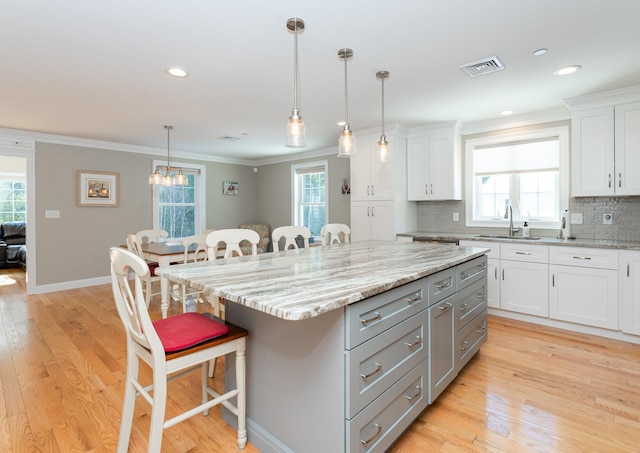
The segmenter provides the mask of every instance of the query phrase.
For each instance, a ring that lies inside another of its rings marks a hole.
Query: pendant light
[[[291,18],[287,20],[286,26],[289,31],[293,32],[294,36],[294,106],[292,110],[291,115],[288,120],[286,131],[286,137],[285,146],[297,148],[302,147],[306,147],[306,128],[299,111],[297,107],[298,83],[298,34],[303,32],[305,27],[304,21],[299,18]]]
[[[350,128],[348,120],[348,96],[347,73],[347,61],[353,57],[353,50],[351,49],[345,48],[338,51],[339,59],[344,61],[345,73],[345,115],[344,128],[339,138],[339,144],[338,157],[350,157],[356,154],[356,140],[354,135]]]
[[[378,142],[376,157],[377,162],[384,163],[389,162],[390,158],[390,146],[386,136],[384,133],[384,82],[390,75],[388,71],[383,70],[376,73],[376,77],[381,80],[382,88],[382,113],[381,134],[380,139]]]
[[[167,164],[164,176],[160,172],[160,168],[157,166],[155,172],[149,176],[149,184],[166,186],[185,185],[188,183],[187,177],[183,173],[182,169],[178,167],[172,168],[170,161],[170,132],[174,127],[170,125],[165,125],[164,127],[167,131]],[[175,177],[171,175],[172,170],[177,170],[177,174]]]

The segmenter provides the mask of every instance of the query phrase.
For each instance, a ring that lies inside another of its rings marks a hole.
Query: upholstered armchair
[[[260,237],[260,240],[257,246],[257,253],[264,253],[268,251],[271,238],[270,226],[267,224],[262,224],[241,224],[238,228],[250,229],[256,231]],[[251,247],[247,244],[246,245],[241,243],[241,249],[245,255],[250,254]]]

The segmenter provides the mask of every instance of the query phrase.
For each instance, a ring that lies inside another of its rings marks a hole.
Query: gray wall
[[[36,147],[36,242],[37,286],[109,276],[108,247],[124,244],[126,234],[152,227],[152,189],[147,180],[156,156],[37,142]],[[207,228],[235,227],[241,223],[261,221],[257,213],[257,178],[250,166],[205,162],[196,162],[206,166],[207,178],[206,194],[207,212]],[[118,172],[120,176],[120,206],[116,208],[76,207],[76,170]],[[222,183],[225,179],[240,182],[239,196],[222,196]],[[45,219],[45,210],[60,210],[60,219]]]
[[[125,244],[126,234],[152,227],[152,188],[146,180],[152,168],[152,161],[161,157],[143,154],[75,146],[36,142],[36,171],[35,191],[36,217],[36,286],[99,278],[109,275],[108,247]],[[329,221],[348,224],[350,220],[350,196],[340,194],[342,179],[349,177],[349,161],[331,155],[261,166],[256,173],[253,166],[198,161],[178,158],[180,162],[200,164],[206,166],[206,227],[211,229],[232,228],[242,223],[268,223],[273,227],[291,224],[291,164],[326,159],[329,163],[329,182],[330,186]],[[120,207],[77,207],[76,202],[77,187],[76,170],[118,172],[119,176]],[[223,181],[238,181],[239,196],[223,196]],[[45,219],[45,210],[60,210],[60,219]]]
[[[342,182],[344,178],[349,178],[350,160],[336,157],[337,150],[335,154],[280,163],[260,166],[257,173],[259,189],[257,195],[259,217],[273,229],[277,227],[292,224],[292,214],[291,169],[292,165],[308,162],[328,160],[329,183],[329,203],[328,222],[350,224],[350,195],[341,195]]]

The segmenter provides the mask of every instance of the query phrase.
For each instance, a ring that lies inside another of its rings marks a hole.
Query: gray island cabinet
[[[183,282],[226,300],[225,313],[227,319],[248,329],[247,357],[247,425],[249,441],[262,452],[324,453],[329,452],[384,452],[453,379],[486,340],[486,249],[442,245],[373,241],[352,243],[230,259],[223,264],[215,263],[173,266],[161,274],[172,281]],[[234,381],[234,369],[228,368],[224,379]],[[233,425],[235,417],[222,412],[226,422]]]

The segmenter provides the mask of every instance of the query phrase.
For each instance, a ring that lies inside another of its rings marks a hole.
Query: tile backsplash
[[[581,239],[632,241],[640,241],[640,197],[587,197],[585,198],[571,198],[569,210],[573,213],[581,213],[583,218],[583,225],[571,224],[572,235]],[[419,231],[430,232],[439,232],[486,234],[495,233],[495,229],[485,228],[469,228],[465,226],[465,201],[442,201],[440,202],[417,202],[417,226]],[[531,236],[554,237],[558,235],[559,230],[531,230]],[[612,214],[612,225],[603,224],[603,214]],[[460,221],[453,221],[453,213],[458,213]]]

